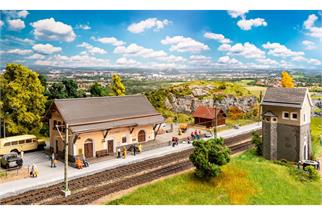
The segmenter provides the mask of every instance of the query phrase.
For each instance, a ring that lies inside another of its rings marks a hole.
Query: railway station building
[[[84,156],[87,158],[93,158],[112,155],[117,152],[118,147],[122,147],[140,143],[145,143],[155,140],[157,132],[164,120],[160,113],[157,112],[145,96],[141,95],[133,95],[131,96],[118,96],[98,97],[67,99],[58,99],[54,101],[50,108],[49,114],[50,140],[50,145],[51,151],[62,157],[64,156],[64,143],[67,133],[68,137],[68,151],[70,159],[72,160],[79,156]]]

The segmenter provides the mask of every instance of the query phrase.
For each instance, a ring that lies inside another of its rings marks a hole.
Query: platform
[[[62,162],[58,162],[57,167],[52,169],[50,166],[50,162],[51,161],[47,160],[37,163],[36,164],[40,175],[36,178],[27,178],[8,182],[0,184],[0,199],[35,189],[45,187],[64,181],[64,165]],[[134,156],[129,154],[125,159],[109,159],[104,161],[91,164],[88,168],[86,168],[79,170],[72,167],[68,167],[69,180],[97,173],[106,170],[115,168],[132,163],[143,161],[148,159],[157,157],[161,157],[165,155],[177,152],[187,149],[192,148],[192,144],[180,144],[175,147],[170,146],[166,146],[145,151]],[[261,128],[261,123],[254,123],[254,124],[243,126],[238,129],[231,129],[223,131],[218,133],[218,136],[221,137],[226,138],[250,132]]]

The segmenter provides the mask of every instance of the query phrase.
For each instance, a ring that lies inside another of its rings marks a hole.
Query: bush
[[[257,132],[253,132],[252,135],[252,144],[254,144],[256,148],[256,154],[259,156],[263,155],[263,147],[262,138],[261,140],[260,136]]]
[[[306,166],[305,169],[306,172],[307,170],[308,176],[309,179],[314,181],[318,181],[320,178],[319,172],[312,166]]]
[[[224,147],[224,142],[222,138],[215,139],[211,139],[207,141],[202,140],[200,141],[196,141],[193,143],[194,149],[193,153],[190,156],[190,160],[196,168],[195,175],[199,178],[203,178],[208,179],[217,176],[221,171],[220,166],[227,164],[230,160],[230,151],[225,145]]]

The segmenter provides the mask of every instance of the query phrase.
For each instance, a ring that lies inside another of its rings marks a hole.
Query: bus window
[[[21,140],[20,139],[19,144],[25,144],[25,140]]]
[[[8,142],[3,145],[6,147],[7,147],[11,145],[10,142]]]
[[[28,139],[27,138],[26,143],[32,143],[33,142],[32,139]]]
[[[13,141],[12,140],[11,145],[17,145],[18,143],[18,141]]]

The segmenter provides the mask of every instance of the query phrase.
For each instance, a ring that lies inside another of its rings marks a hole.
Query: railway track
[[[80,178],[74,179],[69,182],[69,188],[73,191],[72,195],[66,198],[62,195],[63,183],[61,183],[47,187],[30,191],[0,200],[0,204],[16,205],[45,204],[87,204],[109,194],[128,189],[128,188],[149,182],[162,177],[167,176],[193,167],[188,158],[193,149],[190,149],[156,158],[152,158],[144,161],[123,166],[101,172]],[[231,150],[232,154],[240,152],[250,148],[252,144],[249,140],[251,133],[235,137],[226,139],[225,143]],[[240,144],[232,144],[236,142]]]

